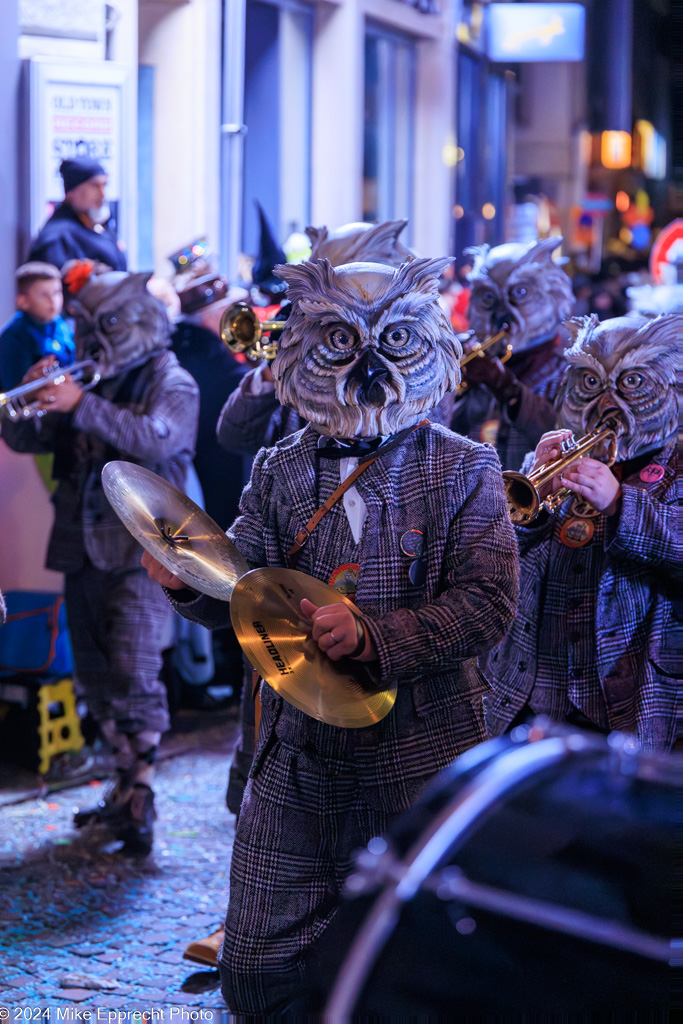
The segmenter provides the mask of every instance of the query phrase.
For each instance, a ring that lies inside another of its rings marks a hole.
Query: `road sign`
[[[683,267],[683,218],[678,218],[668,224],[659,234],[651,250],[649,261],[650,271],[655,284],[675,284],[678,280],[677,264]]]

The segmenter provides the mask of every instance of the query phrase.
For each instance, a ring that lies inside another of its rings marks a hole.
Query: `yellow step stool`
[[[38,770],[41,775],[48,771],[51,760],[55,755],[68,751],[78,752],[84,747],[84,741],[76,708],[73,680],[69,678],[64,678],[54,683],[43,684],[38,687],[37,700],[39,744],[38,753]]]

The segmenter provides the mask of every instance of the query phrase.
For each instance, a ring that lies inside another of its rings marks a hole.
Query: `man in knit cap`
[[[64,183],[65,199],[46,222],[31,246],[28,260],[51,263],[61,270],[66,262],[73,259],[90,259],[104,264],[114,270],[126,271],[126,257],[119,247],[114,233],[108,225],[110,210],[105,201],[105,193],[108,177],[102,165],[95,160],[80,158],[64,160],[59,167]]]

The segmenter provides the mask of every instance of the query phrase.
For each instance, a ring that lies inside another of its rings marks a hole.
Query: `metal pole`
[[[223,0],[222,92],[220,165],[219,266],[221,273],[231,281],[237,277],[238,258],[242,219],[242,208],[243,142],[247,129],[243,122],[244,110],[245,30],[246,22],[246,0]]]

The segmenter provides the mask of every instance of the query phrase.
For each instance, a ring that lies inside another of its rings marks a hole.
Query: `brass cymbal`
[[[161,477],[142,467],[126,461],[111,461],[102,470],[103,489],[114,510],[134,538],[155,558],[191,588],[220,600],[229,601],[237,580],[249,570],[247,562],[219,526],[185,494]]]
[[[375,724],[388,714],[396,700],[396,688],[376,693],[368,693],[361,689],[358,680],[362,671],[360,664],[347,658],[333,663],[312,638],[312,624],[300,611],[300,601],[306,597],[318,606],[336,603],[346,604],[358,617],[361,613],[351,602],[321,580],[295,570],[267,567],[253,570],[240,578],[234,589],[230,606],[233,627],[244,652],[253,666],[283,699],[308,715],[327,724],[348,728],[360,728]]]

